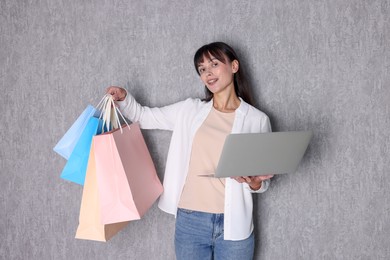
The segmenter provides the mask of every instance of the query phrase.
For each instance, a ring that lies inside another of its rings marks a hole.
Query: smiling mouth
[[[213,80],[208,80],[207,83],[211,85],[215,83],[218,79],[211,79]]]

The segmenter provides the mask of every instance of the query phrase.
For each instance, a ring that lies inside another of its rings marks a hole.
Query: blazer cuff
[[[262,184],[260,189],[256,190],[252,190],[250,186],[246,183],[244,184],[246,189],[248,189],[250,192],[255,193],[262,193],[266,191],[269,188],[270,182],[269,178],[268,180],[266,180],[262,181]]]

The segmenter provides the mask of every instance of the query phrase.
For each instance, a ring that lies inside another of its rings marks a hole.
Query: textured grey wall
[[[74,240],[82,190],[80,186],[60,180],[59,176],[65,162],[51,149],[87,104],[96,104],[103,94],[105,87],[114,84],[125,86],[145,105],[158,106],[202,94],[203,88],[192,66],[192,57],[197,48],[208,42],[222,40],[234,46],[242,57],[255,91],[258,106],[270,115],[275,130],[314,129],[315,135],[298,173],[275,178],[270,190],[256,198],[256,232],[257,238],[256,259],[390,259],[390,241],[390,113],[389,109],[390,83],[390,2],[383,0],[314,1],[310,0],[192,1],[117,1],[111,0],[91,1],[40,1],[0,0],[0,7],[1,161],[0,186],[1,205],[0,222],[0,254],[2,259],[173,259],[173,240],[174,218],[158,210],[156,206],[140,221],[134,222],[107,243]],[[143,131],[162,179],[170,133],[158,131]]]

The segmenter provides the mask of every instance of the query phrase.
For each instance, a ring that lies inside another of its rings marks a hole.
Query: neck
[[[213,107],[219,111],[224,112],[234,112],[239,106],[241,102],[240,100],[235,93],[236,92],[234,92],[227,95],[218,94],[214,94],[213,99]]]

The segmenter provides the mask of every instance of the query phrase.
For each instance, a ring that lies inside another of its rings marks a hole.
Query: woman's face
[[[237,60],[230,62],[225,56],[226,63],[224,63],[214,57],[210,55],[210,57],[203,56],[203,62],[199,63],[198,70],[201,79],[205,85],[211,93],[216,94],[221,93],[227,91],[234,91],[234,75],[238,70],[239,65]]]

